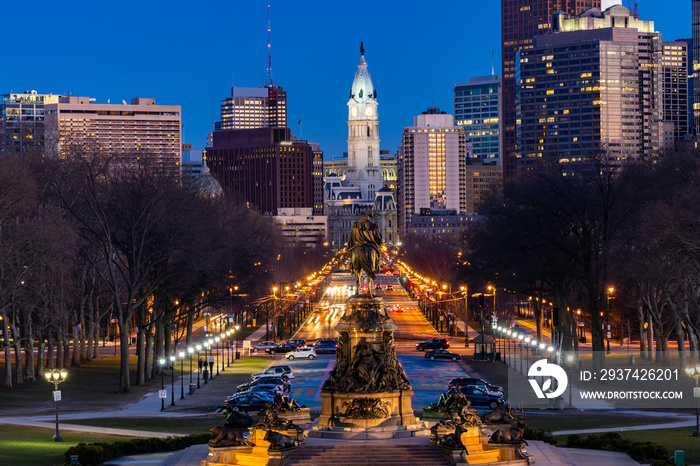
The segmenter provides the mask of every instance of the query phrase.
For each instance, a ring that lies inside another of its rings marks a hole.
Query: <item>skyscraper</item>
[[[502,160],[501,155],[502,140],[501,125],[501,76],[491,75],[492,76],[474,77],[470,78],[468,83],[454,84],[454,124],[463,127],[468,141],[472,144],[471,156],[475,159],[482,159],[484,164],[495,164],[500,165]]]
[[[221,120],[215,123],[215,130],[248,129],[270,127],[287,127],[287,99],[286,92],[280,87],[232,87],[232,95],[221,102]]]
[[[687,108],[686,45],[682,42],[663,42],[652,21],[640,21],[625,7],[616,5],[601,13],[598,9],[590,10],[575,18],[569,18],[564,12],[554,15],[553,33],[535,36],[532,48],[519,51],[517,65],[518,153],[522,163],[536,163],[543,160],[554,160],[561,164],[574,164],[603,157],[613,164],[629,159],[658,156],[665,148],[666,134],[672,146],[675,132],[682,133],[687,130]]]
[[[503,132],[503,144],[502,148],[505,180],[515,177],[517,168],[516,149],[515,66],[515,55],[518,50],[531,48],[534,36],[549,31],[551,16],[558,11],[563,11],[573,16],[589,8],[601,8],[601,0],[501,0],[502,67],[503,79],[502,83],[503,101],[503,122],[501,127]]]
[[[466,146],[465,135],[461,127],[454,125],[452,116],[435,108],[431,108],[414,117],[414,126],[404,128],[399,154],[399,229],[404,235],[408,231],[413,217],[419,214],[421,209],[450,210],[462,213],[466,211],[465,171],[466,167]]]

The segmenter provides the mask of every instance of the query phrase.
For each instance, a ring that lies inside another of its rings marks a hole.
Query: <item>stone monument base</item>
[[[416,418],[413,412],[411,402],[412,390],[377,393],[337,393],[321,391],[322,405],[321,413],[317,423],[321,427],[369,428],[378,427],[390,427],[416,425]]]

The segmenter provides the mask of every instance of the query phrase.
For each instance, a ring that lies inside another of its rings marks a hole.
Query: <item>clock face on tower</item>
[[[371,107],[367,107],[365,111],[366,116],[371,117],[373,113],[373,109]]]
[[[356,108],[352,108],[351,111],[352,117],[357,116],[357,110]]]

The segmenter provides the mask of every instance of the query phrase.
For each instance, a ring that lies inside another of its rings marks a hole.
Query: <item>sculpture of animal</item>
[[[367,276],[368,282],[368,293],[371,294],[372,282],[376,277],[372,264],[379,262],[379,255],[376,250],[370,245],[366,244],[362,244],[355,247],[351,252],[349,258],[349,270],[355,275],[356,281],[356,294],[359,294],[361,287],[361,274],[364,269]]]
[[[487,413],[482,416],[482,421],[486,423],[503,423],[510,422],[513,418],[512,411],[512,406],[507,403],[502,403],[495,409],[489,413]]]
[[[213,447],[247,446],[250,444],[243,438],[240,432],[234,430],[226,427],[216,426],[209,429],[215,437],[208,442],[208,444]]]
[[[297,447],[297,441],[291,437],[280,433],[275,431],[270,430],[265,433],[264,440],[270,443],[269,450],[285,450],[291,448]]]
[[[523,437],[525,425],[524,421],[518,419],[515,421],[514,426],[508,429],[499,429],[494,432],[490,437],[489,441],[493,443],[512,443],[518,444],[523,442]]]

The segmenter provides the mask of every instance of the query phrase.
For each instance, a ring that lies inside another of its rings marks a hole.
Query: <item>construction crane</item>
[[[635,19],[639,19],[639,15],[637,13],[637,4],[635,1],[634,6],[635,7],[632,7],[631,0],[626,0],[626,6],[632,13]]]

